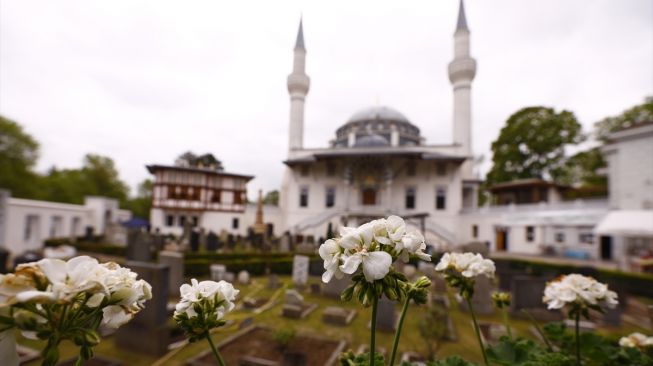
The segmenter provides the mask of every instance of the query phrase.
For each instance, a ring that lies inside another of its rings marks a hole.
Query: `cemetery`
[[[371,321],[371,310],[339,298],[352,279],[347,276],[324,283],[320,280],[324,269],[314,246],[311,253],[299,254],[280,252],[274,244],[265,252],[245,243],[234,243],[231,249],[221,246],[193,245],[191,236],[186,250],[155,234],[139,233],[130,235],[126,246],[120,250],[108,243],[78,241],[67,243],[81,255],[88,254],[106,260],[113,260],[130,268],[152,285],[153,298],[133,320],[115,331],[101,328],[103,340],[95,349],[96,356],[89,365],[120,365],[143,364],[166,365],[211,365],[215,362],[205,342],[189,343],[170,317],[179,298],[179,286],[193,278],[232,282],[240,292],[235,301],[236,306],[225,325],[210,334],[228,365],[336,365],[340,354],[346,350],[365,352],[369,347],[366,341]],[[412,362],[463,354],[470,362],[481,362],[467,304],[434,269],[434,263],[417,263],[398,266],[408,278],[427,275],[432,281],[426,307],[410,304],[399,349],[401,359]],[[512,334],[541,342],[541,337],[529,317],[535,318],[543,324],[564,319],[562,313],[545,309],[541,295],[546,283],[559,275],[584,269],[531,262],[498,260],[496,278],[478,277],[471,302],[479,319],[480,336],[485,344],[494,345],[507,334],[501,314],[493,305],[492,294],[499,290],[507,291],[512,297],[509,313]],[[581,322],[581,330],[620,335],[650,330],[653,301],[649,296],[650,287],[635,286],[651,280],[642,276],[616,276],[596,270],[592,275],[606,278],[620,294],[620,306],[603,314],[592,311],[590,320]],[[377,351],[388,357],[401,310],[399,304],[382,296],[378,303],[376,327],[378,332]],[[23,365],[40,365],[39,351],[43,346],[42,342],[24,338],[18,334]],[[77,346],[63,342],[61,348],[62,365],[77,353]],[[250,247],[249,253],[238,247]]]

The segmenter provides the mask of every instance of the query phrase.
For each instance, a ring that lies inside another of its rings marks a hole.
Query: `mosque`
[[[308,148],[303,144],[305,99],[310,89],[310,79],[305,70],[307,54],[301,21],[295,43],[293,68],[287,83],[290,96],[290,114],[288,156],[280,194],[283,227],[295,235],[322,235],[328,226],[357,225],[372,219],[393,214],[401,216],[423,231],[431,242],[454,243],[462,209],[475,209],[477,204],[476,200],[479,181],[472,173],[472,143],[471,86],[476,73],[476,60],[470,56],[470,34],[463,5],[461,1],[454,37],[454,59],[449,63],[448,72],[453,90],[453,143],[444,145],[430,145],[417,127],[400,112],[388,106],[379,106],[364,108],[354,114],[335,131],[335,135],[326,148]]]

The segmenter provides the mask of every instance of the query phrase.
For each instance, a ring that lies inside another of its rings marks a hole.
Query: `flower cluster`
[[[144,280],[137,280],[137,274],[113,262],[109,262],[100,264],[96,259],[86,256],[79,256],[66,261],[58,259],[43,259],[37,262],[28,263],[17,266],[15,273],[0,276],[0,306],[32,303],[37,304],[83,305],[85,307],[103,310],[102,323],[110,327],[117,328],[131,319],[133,315],[142,309],[145,301],[151,299],[151,286]]]
[[[14,273],[0,275],[0,308],[9,309],[10,317],[3,319],[3,323],[19,328],[25,337],[49,341],[43,352],[45,365],[55,365],[58,359],[58,344],[65,339],[73,340],[80,348],[80,360],[90,359],[93,354],[92,347],[99,343],[98,327],[103,324],[108,327],[117,328],[132,319],[135,314],[144,308],[144,303],[152,297],[150,284],[143,280],[137,280],[137,274],[112,262],[100,264],[96,259],[86,256],[79,256],[66,261],[59,259],[43,259],[37,262],[22,264],[17,267]]]
[[[445,253],[438,264],[436,265],[435,270],[442,272],[449,270],[453,270],[468,278],[472,278],[480,275],[484,275],[490,278],[494,276],[495,270],[494,262],[488,259],[484,259],[480,254],[468,253]]]
[[[426,246],[424,238],[418,231],[408,231],[404,220],[397,216],[391,216],[386,219],[375,220],[355,228],[351,227],[345,227],[340,230],[340,237],[328,240],[320,246],[319,253],[324,262],[325,273],[322,278],[324,282],[329,282],[333,277],[340,278],[345,274],[353,274],[361,267],[366,281],[371,282],[383,279],[390,271],[393,262],[399,258],[406,262],[412,254],[423,260],[430,261],[430,255],[424,253]]]
[[[627,336],[620,338],[619,343],[620,347],[633,348],[638,348],[653,347],[653,337],[649,337],[645,335],[638,332],[634,332]]]
[[[615,292],[608,290],[608,286],[595,280],[594,278],[585,276],[578,274],[570,274],[558,278],[552,281],[547,283],[544,294],[543,301],[548,305],[548,309],[560,309],[567,305],[582,308],[592,308],[597,310],[601,310],[601,305],[612,309],[618,305],[617,296]]]
[[[191,342],[208,336],[208,332],[213,328],[221,326],[225,324],[224,317],[227,313],[233,310],[235,306],[234,301],[240,290],[235,289],[231,284],[225,281],[203,281],[199,282],[195,279],[191,279],[191,284],[183,284],[180,288],[181,300],[176,306],[174,315],[174,319],[189,336]]]
[[[506,292],[494,292],[491,297],[494,304],[498,309],[502,309],[507,308],[510,306],[511,302],[511,294]]]
[[[474,291],[475,277],[482,275],[490,278],[494,277],[495,267],[493,260],[485,259],[479,254],[469,253],[445,253],[435,268],[435,270],[444,274],[445,279],[449,285],[455,288],[459,288],[460,294],[465,298],[470,299]]]

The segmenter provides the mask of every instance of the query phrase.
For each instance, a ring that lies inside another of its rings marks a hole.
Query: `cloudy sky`
[[[325,147],[337,128],[357,110],[378,103],[396,108],[421,129],[429,144],[451,142],[452,94],[445,67],[452,57],[452,38],[458,7],[458,0],[394,1],[85,1],[0,0],[0,114],[20,122],[41,144],[40,171],[51,167],[78,167],[84,154],[90,152],[112,156],[123,178],[133,186],[147,177],[146,163],[172,163],[175,157],[186,150],[214,153],[229,171],[256,175],[249,187],[251,197],[257,188],[269,190],[279,187],[286,153],[289,100],[286,85],[299,18],[303,12],[308,72],[312,82],[306,105],[305,146]],[[600,118],[615,114],[653,94],[653,1],[647,0],[492,0],[468,0],[465,5],[472,36],[472,55],[478,60],[478,73],[473,85],[474,151],[490,161],[489,146],[508,116],[523,106],[544,105],[573,111],[587,130]]]

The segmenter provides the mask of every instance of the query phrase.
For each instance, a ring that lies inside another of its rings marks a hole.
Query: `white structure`
[[[455,143],[444,145],[429,145],[416,126],[403,114],[392,108],[384,106],[365,108],[356,113],[336,131],[335,137],[327,148],[303,148],[303,124],[304,100],[309,89],[309,79],[305,72],[306,51],[301,21],[295,47],[293,72],[288,76],[288,88],[291,98],[288,155],[280,196],[282,227],[302,240],[303,236],[324,237],[328,226],[354,225],[373,218],[395,214],[408,218],[413,225],[422,228],[431,243],[453,244],[459,241],[457,228],[460,222],[460,212],[464,209],[473,210],[476,206],[476,194],[479,181],[472,175],[471,105],[471,86],[476,70],[476,62],[470,55],[470,36],[462,1],[454,37],[454,58],[448,69],[453,89],[454,103],[453,134]]]
[[[0,193],[0,246],[8,250],[14,255],[30,250],[40,250],[43,246],[43,241],[52,238],[78,237],[84,235],[88,229],[97,235],[103,234],[108,226],[131,219],[131,212],[119,209],[117,200],[101,197],[86,197],[84,205],[69,204],[16,198],[12,198],[6,190]]]
[[[618,260],[622,267],[638,270],[638,257],[653,255],[653,121],[637,124],[610,134],[608,142],[601,148],[608,165],[609,201],[611,212],[597,225],[596,232],[599,237],[601,258],[607,260]]]

